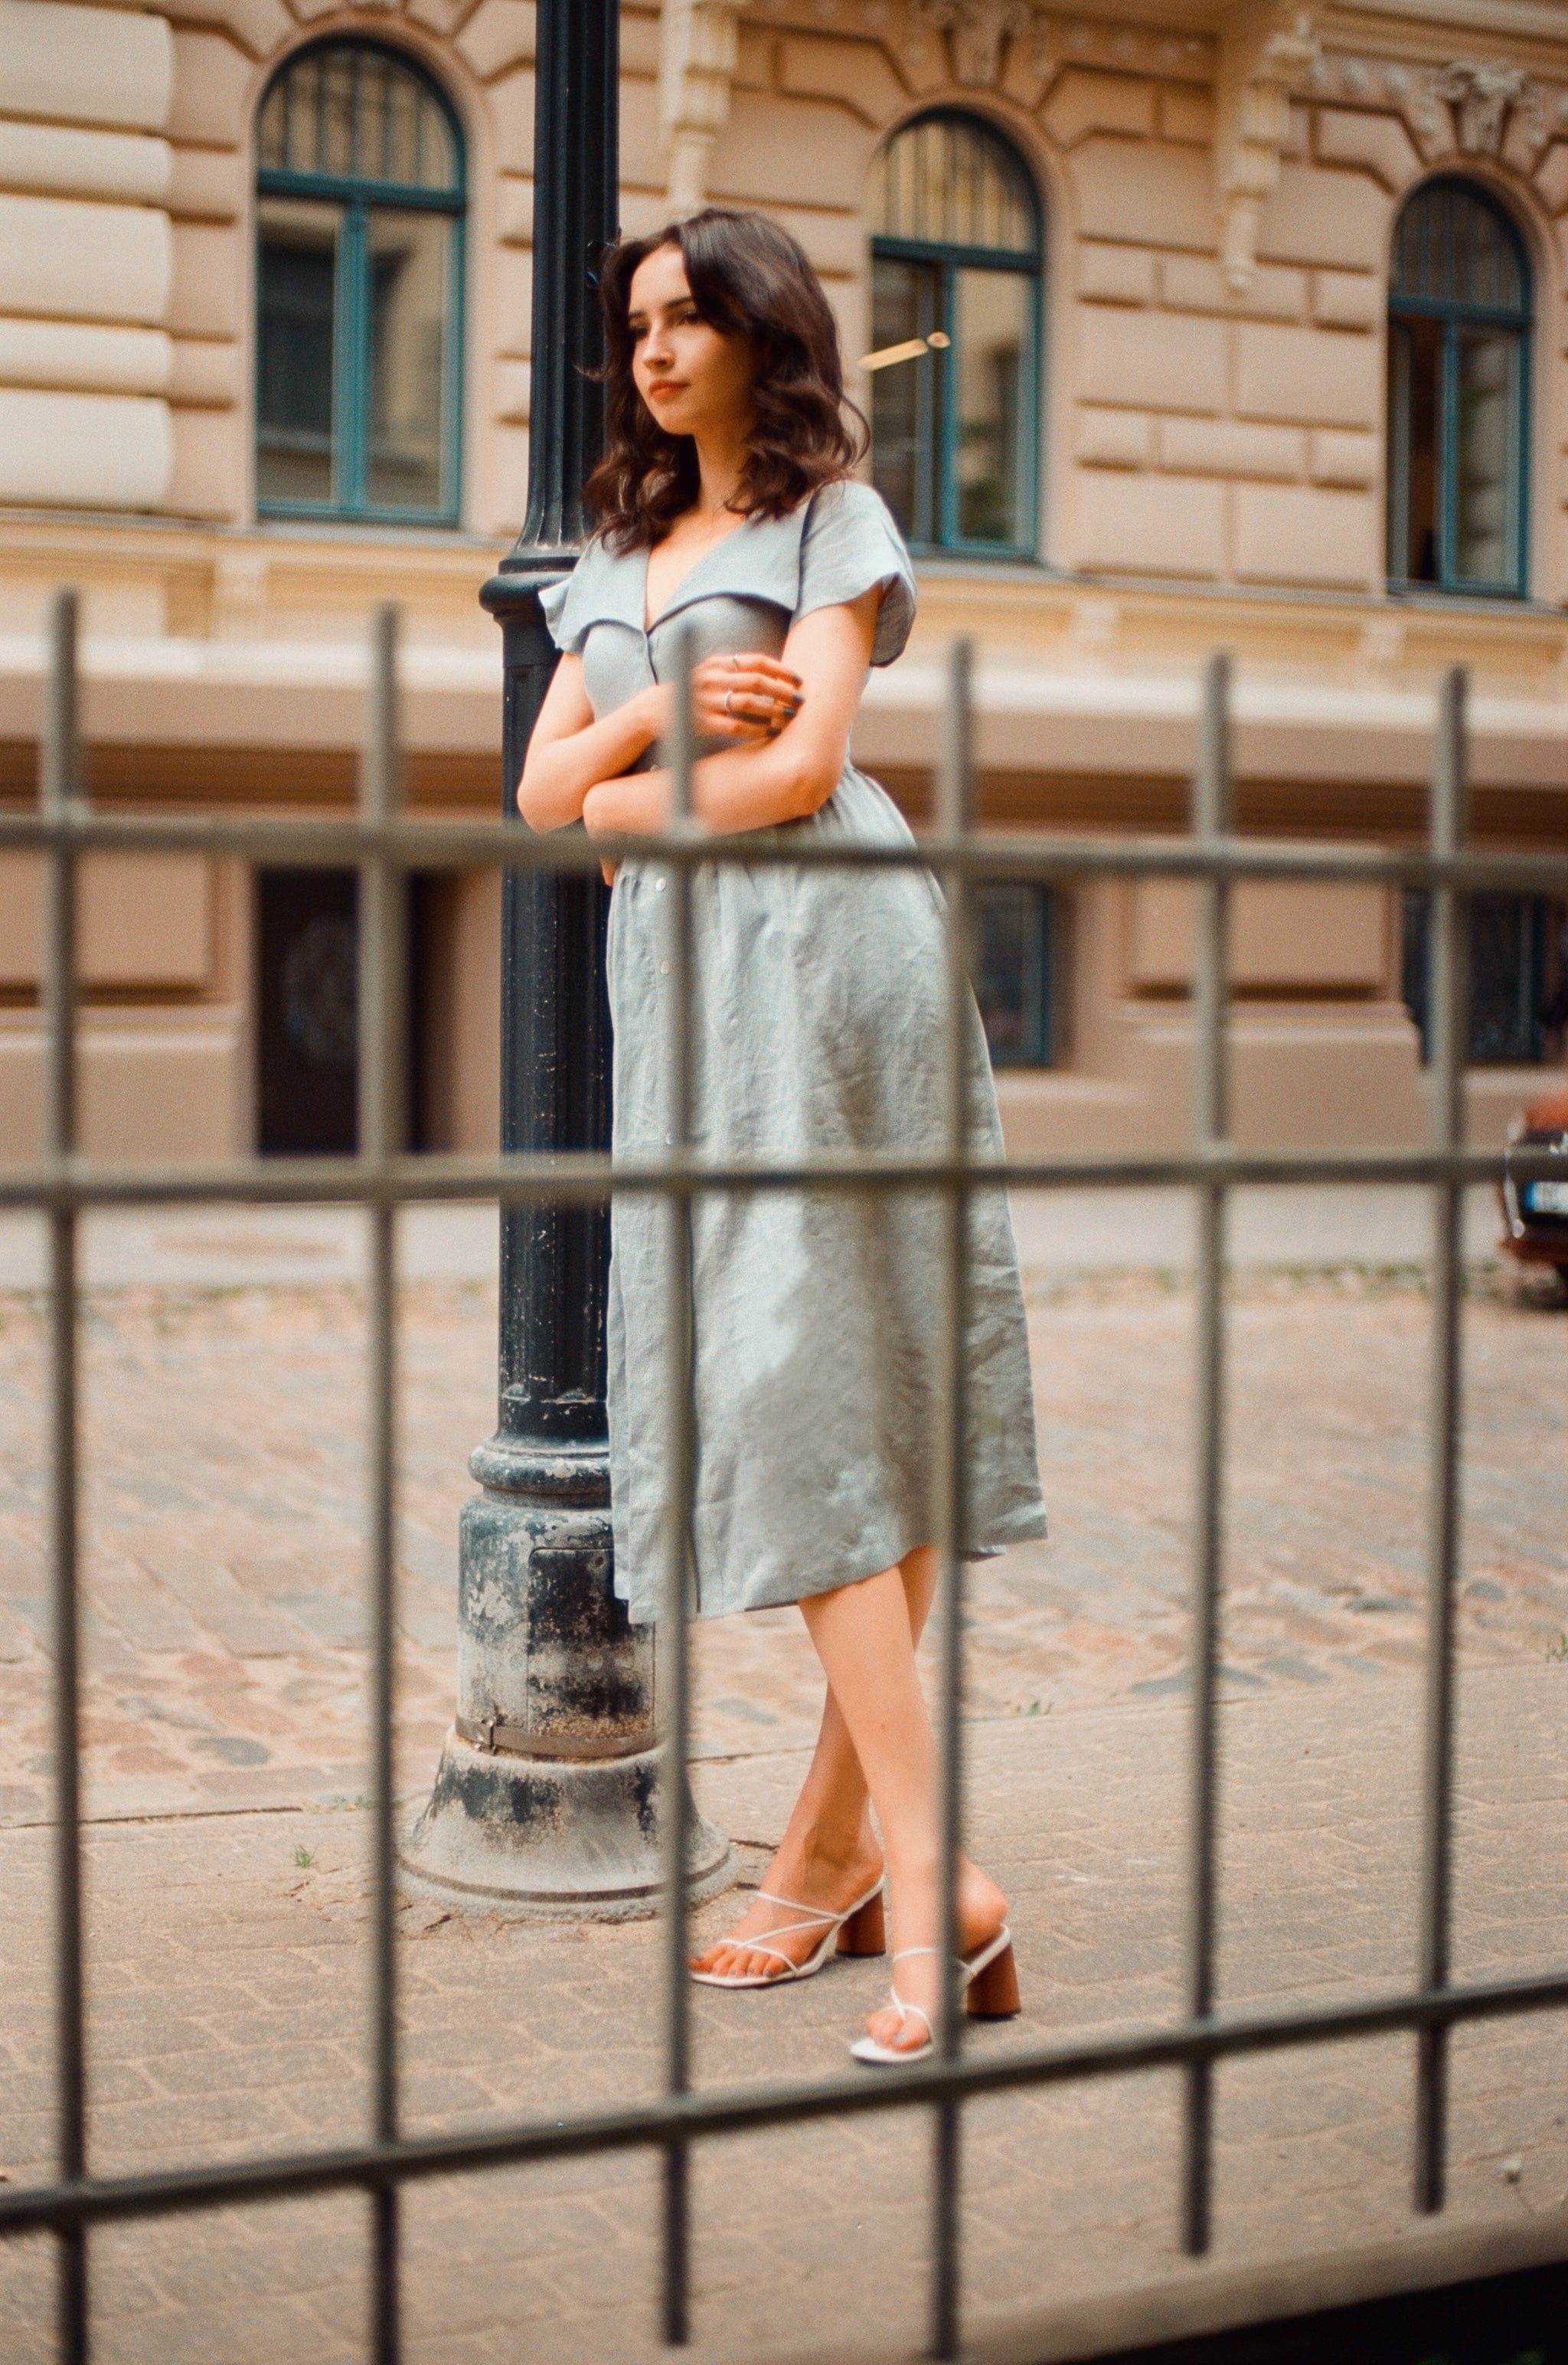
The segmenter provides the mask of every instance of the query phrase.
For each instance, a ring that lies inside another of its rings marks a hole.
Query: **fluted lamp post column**
[[[460,1540],[458,1705],[431,1798],[405,1846],[404,1864],[420,1884],[527,1911],[613,1918],[651,1911],[662,1880],[655,1631],[631,1624],[613,1590],[603,1341],[610,1235],[607,1210],[523,1205],[501,1209],[498,1429],[470,1459],[483,1492],[465,1505]],[[480,596],[502,626],[505,680],[502,815],[520,826],[513,796],[524,753],[556,662],[539,594],[570,572],[588,534],[580,488],[601,436],[602,390],[587,374],[601,356],[594,271],[618,221],[618,0],[540,0],[537,20],[532,343],[529,508],[521,540]],[[607,892],[597,878],[515,871],[502,874],[501,1144],[508,1150],[602,1150],[610,1140],[610,1026],[603,972]],[[729,1877],[728,1842],[693,1816],[689,1874],[694,1894],[709,1894]]]

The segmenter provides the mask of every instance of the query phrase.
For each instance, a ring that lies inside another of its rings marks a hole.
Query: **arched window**
[[[1526,588],[1528,372],[1531,306],[1528,263],[1518,231],[1500,205],[1474,184],[1447,176],[1428,183],[1405,206],[1394,237],[1390,300],[1389,487],[1389,576],[1394,586],[1428,584],[1444,590],[1522,596]]]
[[[873,274],[872,430],[874,477],[909,541],[918,548],[1032,556],[1036,541],[1041,248],[1040,210],[1032,180],[1013,148],[987,124],[964,115],[938,112],[897,132],[877,162],[872,193]]]
[[[257,491],[261,513],[442,523],[457,518],[464,207],[464,157],[456,122],[444,98],[410,62],[374,44],[334,39],[295,55],[270,85],[259,116],[257,302]]]

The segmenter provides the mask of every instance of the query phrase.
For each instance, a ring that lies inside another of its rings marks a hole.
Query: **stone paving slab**
[[[351,1277],[240,1285],[101,1288],[84,1305],[84,1568],[95,2161],[105,2168],[344,2139],[364,2125],[364,1295]],[[1429,1308],[1417,1269],[1399,1257],[1326,1265],[1278,1258],[1238,1269],[1231,1293],[1224,1992],[1329,1995],[1406,1978],[1411,1965]],[[973,1828],[1015,1896],[1028,2017],[980,2044],[1169,2017],[1176,2001],[1193,1301],[1177,1261],[1132,1269],[1110,1260],[1029,1266],[1037,1408],[1054,1537],[975,1573],[969,1631]],[[1568,1695],[1568,1459],[1561,1452],[1568,1320],[1478,1269],[1467,1305],[1460,1972],[1555,1965],[1563,1956],[1563,1709]],[[917,2114],[745,2138],[700,2154],[700,2358],[806,2355],[856,2332],[886,2354],[919,2343],[929,2132]],[[409,2124],[428,2125],[653,2091],[658,2073],[654,1932],[474,1923],[425,1904],[404,1910]],[[436,2184],[409,2198],[410,2354],[422,2364],[650,2357],[656,2172],[634,2158]],[[977,2104],[970,2115],[968,2216],[973,2321],[1188,2275],[1173,2248],[1174,2079]],[[50,1788],[40,1306],[24,1291],[0,1300],[0,2165],[41,2174],[50,2146],[46,1881]],[[106,2234],[96,2246],[101,2358],[262,2365],[362,2354],[364,2205],[353,2197]],[[1395,2041],[1226,2068],[1220,2085],[1218,2275],[1260,2258],[1407,2237],[1409,2046]],[[490,1428],[495,1301],[488,1284],[447,1274],[412,1276],[404,1289],[400,1772],[411,1813],[433,1767],[454,1694],[455,1529],[470,1447]],[[776,1610],[698,1630],[699,1786],[755,1874],[785,1814],[821,1696],[799,1618]],[[1562,2044],[1554,2025],[1467,2031],[1455,2044],[1456,2209],[1464,2223],[1536,2222],[1568,2192]],[[711,2080],[837,2071],[879,1967],[842,1967],[777,1997],[699,1999],[700,2071]],[[48,2244],[0,2252],[0,2359],[47,2356]]]
[[[83,1280],[89,1288],[213,1288],[364,1283],[368,1273],[365,1218],[351,1206],[240,1205],[108,1210],[89,1215],[83,1223],[80,1253]],[[1287,1185],[1241,1188],[1232,1195],[1229,1253],[1241,1265],[1329,1264],[1413,1265],[1430,1256],[1430,1195],[1417,1187]],[[1190,1269],[1195,1261],[1192,1193],[1179,1189],[1131,1188],[1018,1193],[1013,1204],[1021,1260],[1034,1272],[1091,1271],[1112,1267]],[[420,1203],[404,1211],[399,1225],[401,1267],[411,1278],[487,1281],[498,1269],[498,1214],[493,1203]],[[47,1285],[47,1240],[41,1218],[0,1211],[0,1290],[35,1291]],[[1493,1255],[1500,1227],[1495,1195],[1488,1186],[1466,1194],[1465,1253],[1477,1261]]]
[[[305,1810],[101,1827],[88,1842],[93,2162],[104,2171],[353,2140],[365,2117],[366,1816]],[[976,2339],[1042,2308],[1353,2247],[1425,2239],[1409,2213],[1411,2045],[1383,2038],[1225,2066],[1216,2081],[1216,2250],[1207,2268],[1180,2260],[1174,2233],[1179,2081],[1165,2074],[989,2100],[966,2113],[967,2320]],[[1159,1700],[970,1727],[969,1793],[975,1844],[1010,1888],[1026,2006],[1020,2023],[975,2032],[980,2051],[1169,2019],[1178,2009],[1184,1708]],[[1352,1681],[1230,1701],[1221,1714],[1225,1807],[1221,1990],[1226,2001],[1338,1998],[1406,1981],[1413,1958],[1420,1685],[1392,1673],[1371,1719]],[[890,2356],[919,2351],[928,2227],[929,2120],[918,2111],[710,2143],[696,2154],[698,2359],[801,2357],[853,2337]],[[620,2102],[658,2090],[657,1935],[653,1924],[538,1926],[409,1903],[400,1915],[408,2127],[416,2133]],[[414,2365],[655,2358],[656,2164],[631,2157],[431,2183],[407,2199],[409,2355]],[[363,2356],[364,2204],[349,2196],[113,2231],[94,2244],[99,2358],[118,2365],[310,2365]],[[1469,1978],[1559,1967],[1568,1903],[1568,1670],[1544,1664],[1473,1669],[1463,1685],[1460,1734],[1455,1975]],[[1454,2041],[1451,2224],[1462,2229],[1551,2224],[1568,2202],[1568,2016],[1464,2030]],[[46,2173],[50,2135],[46,1833],[2,1834],[0,2158],[17,2183]],[[712,2086],[834,2075],[887,1967],[859,1962],[764,1997],[695,1993],[697,2079]],[[801,1767],[788,1751],[710,1762],[698,1771],[704,1810],[762,1847],[777,1834]],[[49,2353],[47,2245],[0,2248],[0,2351],[8,2365],[42,2365]],[[734,1895],[702,1909],[700,1929],[722,1926]]]
[[[230,1291],[151,1289],[90,1293],[84,1312],[84,1566],[88,1811],[95,1816],[239,1810],[353,1799],[364,1788],[364,1296],[350,1283]],[[1344,1268],[1238,1271],[1231,1293],[1225,1686],[1237,1695],[1316,1687],[1344,1675],[1370,1687],[1420,1658],[1430,1308],[1417,1271]],[[1034,1277],[1031,1313],[1041,1458],[1054,1534],[980,1568],[971,1579],[969,1712],[981,1718],[1047,1717],[1074,1704],[1184,1693],[1193,1298],[1180,1275],[1112,1270]],[[1568,1320],[1543,1303],[1517,1302],[1483,1269],[1466,1306],[1465,1564],[1460,1625],[1467,1663],[1568,1653],[1568,1458],[1562,1451]],[[492,1422],[494,1290],[481,1283],[412,1280],[402,1292],[401,1780],[411,1792],[429,1780],[454,1698],[456,1530],[470,1450]],[[42,1308],[32,1296],[0,1297],[0,1820],[36,1821],[49,1812]],[[787,1608],[706,1625],[696,1635],[700,1755],[803,1743],[815,1727],[821,1681],[798,1615]]]

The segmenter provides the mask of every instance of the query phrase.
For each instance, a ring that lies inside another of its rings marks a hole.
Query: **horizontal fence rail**
[[[1568,2005],[1568,1972],[1369,1999],[1274,2013],[1239,2012],[1086,2043],[1023,2049],[990,2059],[914,2066],[892,2078],[689,2094],[622,2109],[535,2119],[483,2130],[101,2179],[0,2193],[0,2236],[166,2215],[445,2175],[467,2169],[516,2166],[745,2133],[789,2124],[900,2110],[935,2102],[1260,2056],[1291,2049],[1514,2017]]]
[[[1173,834],[1113,840],[1029,834],[923,835],[914,846],[747,839],[745,855],[724,852],[724,840],[694,835],[580,840],[570,835],[525,835],[508,824],[356,820],[227,820],[101,813],[77,806],[62,813],[0,813],[0,851],[159,852],[231,857],[307,867],[343,868],[377,855],[410,869],[503,865],[510,869],[593,875],[604,861],[653,860],[687,870],[743,858],[747,868],[934,870],[1006,882],[1092,877],[1301,880],[1434,889],[1447,884],[1468,892],[1568,891],[1568,856],[1462,853],[1274,844],[1222,835],[1204,844]]]
[[[1018,1189],[1129,1188],[1223,1182],[1236,1185],[1484,1183],[1562,1176],[1563,1155],[1547,1145],[1518,1145],[1504,1152],[1472,1149],[1269,1152],[1225,1149],[1159,1156],[953,1162],[846,1156],[808,1165],[767,1167],[673,1159],[665,1162],[611,1161],[606,1154],[473,1158],[431,1154],[378,1160],[369,1156],[278,1157],[250,1162],[106,1168],[80,1160],[0,1168],[0,1207],[97,1206],[197,1202],[402,1204],[499,1198],[510,1203],[600,1204],[614,1196],[823,1191],[855,1193],[949,1188],[962,1181]]]
[[[93,2226],[362,2189],[370,2197],[372,2290],[369,2349],[377,2365],[401,2357],[399,2193],[413,2180],[648,2148],[661,2155],[661,2321],[665,2339],[689,2338],[692,2240],[689,2153],[693,2142],[871,2112],[925,2108],[933,2113],[932,2352],[958,2353],[961,2327],[961,2106],[969,2098],[1164,2070],[1179,2073],[1182,2090],[1182,2155],[1176,2199],[1186,2249],[1200,2255],[1212,2240],[1212,2087],[1215,2064],[1304,2046],[1409,2033],[1415,2039],[1413,2203],[1431,2212],[1445,2197],[1447,2039],[1453,2027],[1568,2006],[1568,1964],[1559,1974],[1456,1985],[1450,1976],[1454,1596],[1458,1564],[1462,1192],[1471,1185],[1562,1171],[1551,1149],[1464,1148],[1465,942],[1468,899],[1493,891],[1568,892],[1568,858],[1484,855],[1465,851],[1465,727],[1462,678],[1450,676],[1438,711],[1431,829],[1424,850],[1289,847],[1238,838],[1232,828],[1228,672],[1222,658],[1204,678],[1191,835],[1093,840],[980,835],[974,828],[969,651],[953,653],[936,831],[914,847],[712,839],[693,822],[687,656],[678,672],[675,815],[659,840],[539,838],[511,825],[418,824],[399,813],[396,616],[377,616],[358,819],[328,822],[117,816],[89,811],[76,727],[75,600],[62,593],[55,613],[39,811],[0,815],[0,847],[45,857],[47,878],[45,1151],[0,1171],[0,1208],[31,1208],[50,1227],[50,1535],[55,1755],[54,1900],[58,2174],[52,2183],[0,2191],[0,2237],[51,2232],[59,2240],[58,2354],[63,2365],[86,2365],[92,2352],[88,2236]],[[952,1871],[962,1837],[964,1357],[969,1202],[976,1190],[1186,1187],[1198,1201],[1196,1411],[1183,2016],[1175,2024],[975,2058],[963,2046],[964,2015],[949,1968],[933,2059],[887,2078],[692,2090],[684,1878],[689,1810],[683,1778],[690,1700],[686,1642],[696,1458],[691,1333],[691,1204],[704,1194],[832,1192],[940,1194],[946,1206],[943,1314],[948,1340],[937,1536],[944,1962],[956,1932]],[[357,1204],[368,1210],[370,1254],[372,2124],[363,2145],[138,2174],[95,2177],[89,2160],[79,1785],[77,1229],[83,1213],[113,1206],[245,1201],[252,1204]],[[669,1207],[670,1397],[675,1409],[666,1485],[664,2092],[623,2109],[526,2118],[498,2128],[410,2138],[401,2132],[393,1795],[396,1709],[397,1210],[432,1199],[597,1205],[622,1194],[657,1194]],[[1240,1185],[1419,1184],[1432,1193],[1436,1249],[1428,1539],[1428,1635],[1419,1900],[1410,1990],[1337,2004],[1226,2012],[1216,2003],[1219,1775],[1215,1711],[1224,1597],[1225,1223],[1229,1194]],[[359,1153],[353,1156],[137,1166],[84,1157],[77,1143],[76,888],[88,852],[172,852],[358,869],[362,889]],[[409,1015],[403,989],[407,877],[415,869],[483,865],[584,872],[611,859],[657,861],[671,869],[668,1073],[673,1082],[667,1157],[640,1163],[599,1155],[409,1156],[402,1099]],[[728,863],[932,869],[945,891],[946,1149],[942,1156],[849,1156],[766,1168],[704,1161],[694,1149],[691,886],[699,868]],[[977,880],[1165,877],[1193,884],[1199,897],[1193,1147],[1182,1154],[987,1160],[969,1154],[963,1062],[966,908]],[[1433,1135],[1426,1149],[1273,1152],[1238,1149],[1229,1135],[1228,925],[1234,888],[1250,880],[1423,888],[1432,895]]]

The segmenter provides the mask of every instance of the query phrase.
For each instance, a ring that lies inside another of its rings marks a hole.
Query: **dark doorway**
[[[358,876],[353,869],[275,869],[257,873],[258,1150],[263,1155],[352,1154],[357,1148],[358,1028]],[[407,913],[408,1147],[416,1151],[430,1148],[429,976],[433,940],[432,908],[441,882],[427,873],[409,875]]]
[[[357,943],[358,877],[354,871],[291,869],[261,870],[257,886],[258,1144],[260,1154],[352,1153],[357,1147],[358,1019]]]

